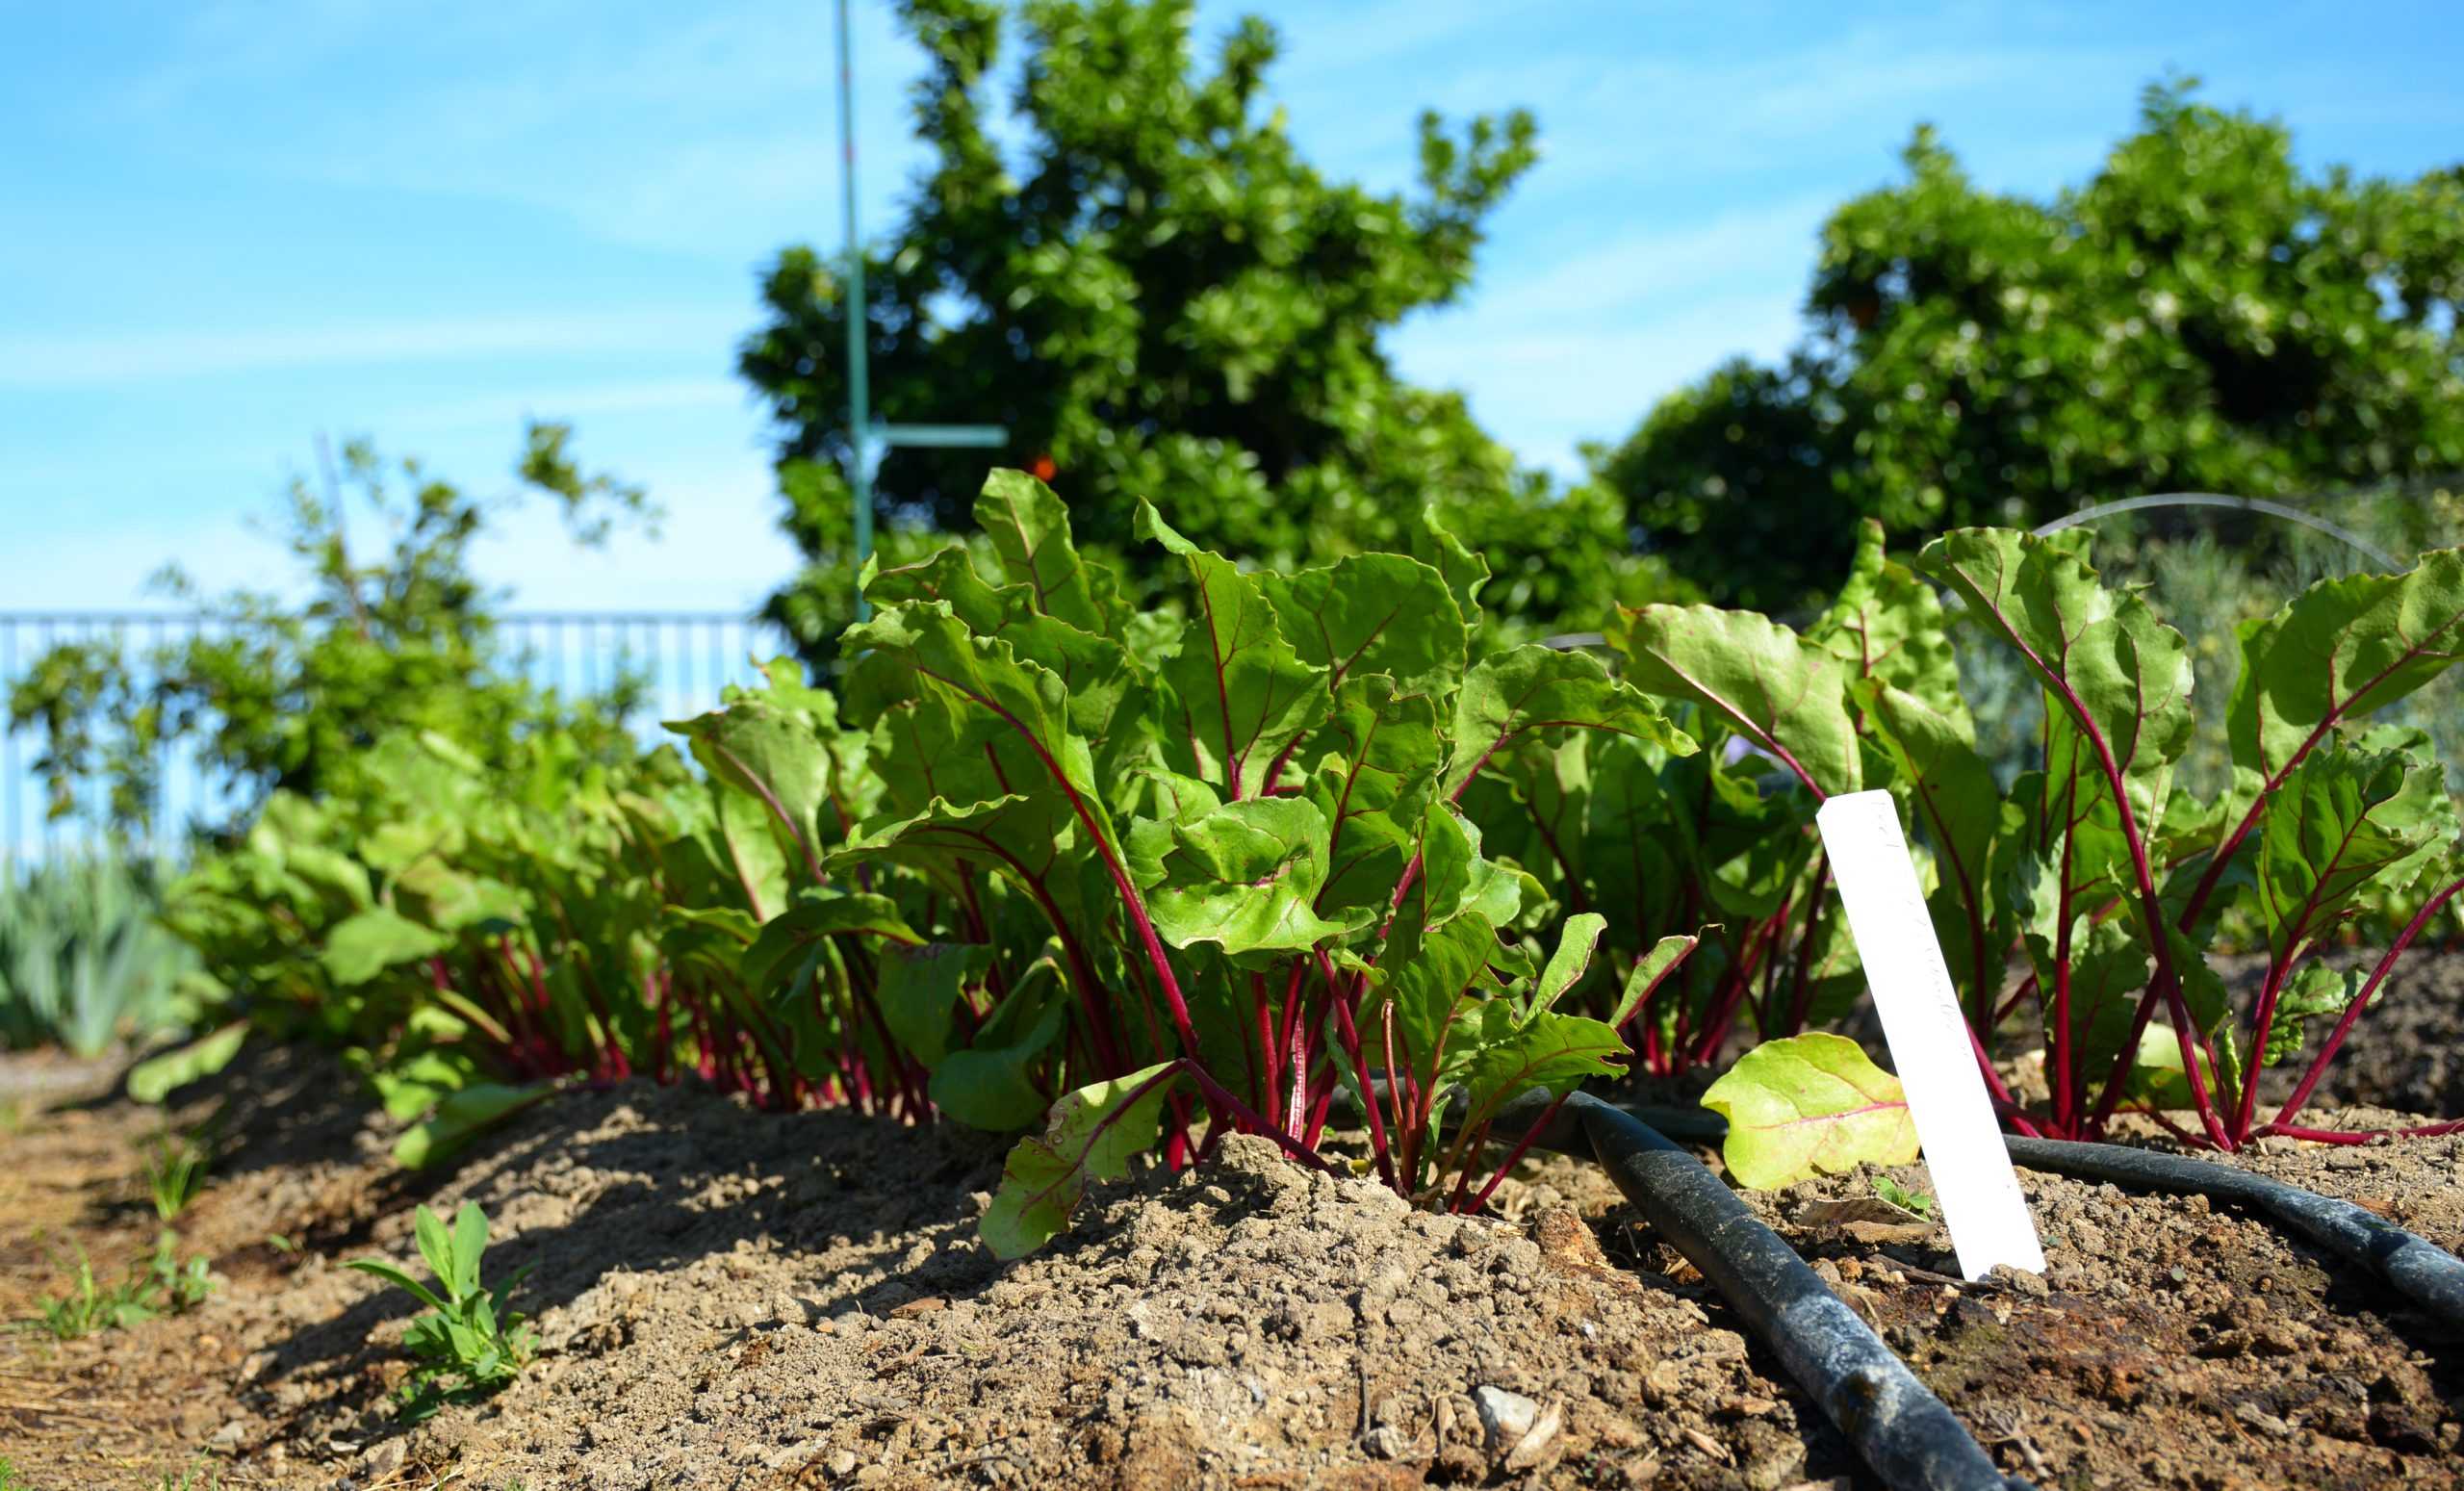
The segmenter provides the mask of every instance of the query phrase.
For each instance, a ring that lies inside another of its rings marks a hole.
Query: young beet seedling
[[[500,1313],[500,1300],[528,1272],[527,1266],[499,1290],[486,1289],[479,1278],[488,1222],[477,1204],[464,1202],[449,1232],[441,1219],[424,1205],[416,1211],[418,1247],[435,1274],[436,1291],[429,1290],[397,1266],[380,1259],[352,1260],[346,1266],[393,1283],[429,1307],[405,1331],[404,1346],[420,1364],[404,1386],[402,1401],[408,1419],[427,1418],[447,1402],[483,1399],[510,1382],[530,1360],[536,1341],[520,1313]]]

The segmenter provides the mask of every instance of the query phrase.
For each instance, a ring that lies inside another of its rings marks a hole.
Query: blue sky
[[[664,541],[575,556],[544,521],[515,524],[482,560],[526,606],[745,607],[793,563],[778,534],[759,414],[732,373],[732,344],[754,323],[754,274],[783,243],[839,238],[828,0],[695,4],[542,0],[379,5],[370,0],[0,1],[0,608],[130,604],[159,564],[177,557],[212,587],[270,578],[275,552],[250,526],[322,431],[368,434],[477,488],[500,489],[525,414],[574,421],[585,457],[650,484],[673,513]],[[2174,67],[2205,76],[2210,98],[2284,117],[2305,161],[2404,175],[2464,156],[2464,31],[2446,5],[2376,6],[2368,24],[2333,23],[2317,7],[2258,3],[2120,6],[1502,4],[1444,0],[1208,4],[1199,11],[1202,47],[1249,9],[1270,16],[1287,45],[1270,84],[1301,142],[1328,171],[1398,188],[1409,178],[1416,110],[1535,109],[1547,156],[1499,216],[1474,295],[1404,326],[1391,347],[1406,374],[1467,391],[1479,417],[1528,460],[1573,470],[1578,442],[1624,434],[1658,396],[1731,353],[1773,354],[1791,340],[1819,219],[1842,198],[1889,179],[1912,124],[1930,118],[1987,185],[2041,193],[2081,178],[2132,121],[2140,86]],[[860,5],[857,21],[866,220],[884,227],[917,158],[904,132],[904,86],[918,64],[881,4]]]

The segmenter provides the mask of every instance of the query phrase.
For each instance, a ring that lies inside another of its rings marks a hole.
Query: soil
[[[2464,951],[2416,945],[2403,955],[2314,1092],[2313,1102],[2323,1108],[2360,1104],[2434,1117],[2464,1117]],[[2262,1097],[2283,1098],[2318,1049],[2325,1031],[2313,1032],[2301,1057],[2267,1073],[2261,1084]],[[2246,1008],[2265,973],[2263,958],[2231,959],[2224,971],[2241,1006]],[[2377,949],[2348,949],[2327,953],[2324,961],[2341,971],[2357,967],[2366,974],[2377,963]]]
[[[1870,1485],[1847,1447],[1686,1263],[1633,1217],[1593,1168],[1554,1157],[1518,1171],[1490,1218],[1416,1215],[1370,1181],[1307,1174],[1261,1142],[1230,1141],[1209,1168],[1100,1187],[1068,1234],[1030,1259],[1002,1266],[973,1239],[1001,1146],[953,1129],[911,1130],[839,1114],[765,1115],[700,1091],[635,1082],[533,1108],[442,1174],[405,1175],[387,1159],[390,1132],[322,1058],[268,1050],[184,1097],[169,1118],[231,1136],[179,1230],[222,1282],[196,1311],[64,1344],[33,1331],[0,1336],[0,1452],[35,1491],[168,1486],[554,1488],[913,1486],[1270,1487],[1456,1484],[1746,1489]],[[1871,1195],[1869,1176],[1832,1177],[1753,1199],[2015,1472],[2048,1487],[2464,1486],[2464,1349],[2381,1286],[2235,1212],[2022,1171],[2051,1264],[2046,1276],[1958,1285],[1939,1233],[1835,1223],[1816,1202]],[[151,1249],[157,1226],[139,1155],[166,1115],[106,1096],[62,1104],[58,1065],[8,1058],[0,1071],[0,1316],[21,1318],[64,1285],[67,1247],[84,1247],[107,1279]],[[405,1426],[394,1401],[410,1301],[339,1263],[368,1254],[411,1259],[411,1208],[472,1199],[492,1217],[491,1281],[530,1267],[514,1303],[538,1317],[541,1359],[497,1399]],[[2242,1163],[2363,1204],[2451,1248],[2464,1243],[2463,1139],[2333,1148],[2267,1142]],[[2401,1115],[2321,1107],[2323,1123],[2384,1127]]]

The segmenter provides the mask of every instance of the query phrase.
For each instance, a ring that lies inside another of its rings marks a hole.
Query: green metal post
[[[864,272],[858,224],[857,152],[853,115],[852,48],[848,0],[837,0],[836,16],[840,75],[839,102],[846,232],[846,287],[849,426],[852,453],[849,471],[854,522],[855,574],[860,577],[873,551],[873,492],[874,438],[869,412],[867,323]],[[869,611],[859,581],[854,609],[857,619],[863,620]]]

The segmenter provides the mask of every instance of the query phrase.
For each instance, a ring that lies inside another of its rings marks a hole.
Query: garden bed
[[[63,1345],[26,1333],[0,1342],[0,1450],[38,1491],[160,1484],[205,1466],[226,1485],[527,1487],[938,1485],[1272,1486],[1450,1483],[1701,1487],[1866,1484],[1845,1445],[1676,1254],[1636,1222],[1596,1170],[1561,1158],[1525,1169],[1500,1195],[1501,1219],[1416,1216],[1373,1183],[1308,1175],[1260,1141],[1235,1139],[1206,1170],[1098,1188],[1072,1230],[1028,1260],[999,1266],[973,1237],[1001,1146],[950,1126],[924,1132],[828,1112],[769,1116],[698,1091],[635,1082],[546,1104],[481,1143],[449,1176],[405,1176],[329,1066],[274,1052],[190,1095],[174,1117],[196,1123],[223,1101],[235,1143],[179,1225],[226,1281],[197,1312]],[[1809,1202],[1864,1194],[1856,1179],[1816,1181],[1754,1200],[2012,1469],[2048,1486],[2356,1486],[2464,1484],[2456,1346],[2385,1292],[2253,1220],[2024,1172],[2052,1265],[2043,1285],[1954,1286],[1940,1237],[1873,1242],[1810,1217]],[[408,1301],[337,1263],[372,1252],[407,1255],[412,1203],[472,1198],[496,1220],[490,1278],[533,1266],[515,1301],[540,1318],[543,1359],[499,1399],[405,1429],[391,1409]],[[21,1115],[0,1152],[0,1310],[30,1314],[72,1239],[111,1274],[153,1239],[137,1147],[161,1116],[114,1099]],[[2348,1149],[2264,1142],[2246,1164],[2365,1205],[2451,1247],[2464,1239],[2455,1177],[2464,1140]],[[1523,1398],[1539,1423],[1488,1434],[1479,1410]],[[2435,990],[2455,959],[2421,960],[2404,984]],[[2388,1121],[2364,1110],[2322,1115],[2339,1126]]]

